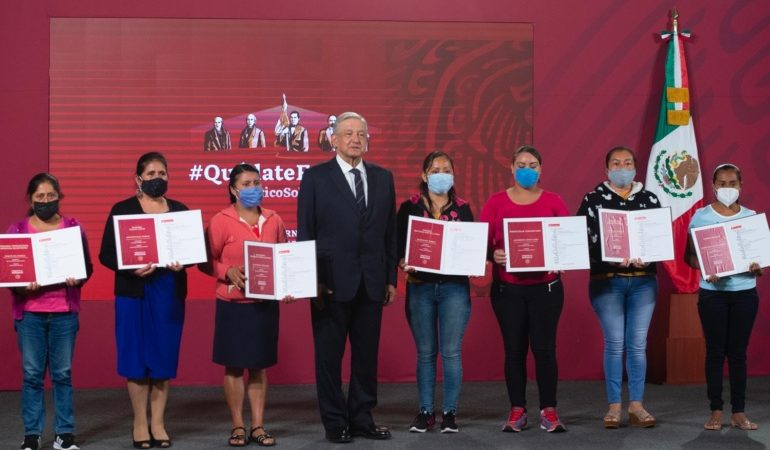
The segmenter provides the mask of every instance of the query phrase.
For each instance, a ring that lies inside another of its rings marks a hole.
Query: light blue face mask
[[[253,187],[246,188],[239,191],[239,200],[244,207],[248,208],[252,208],[260,205],[264,196],[264,189],[260,186],[255,186]]]
[[[618,187],[624,188],[630,185],[634,179],[636,174],[636,169],[617,169],[613,170],[608,170],[608,178],[612,184]]]
[[[441,195],[448,193],[453,186],[454,178],[452,174],[446,173],[437,173],[428,175],[427,180],[428,188],[430,192]]]
[[[539,178],[539,172],[531,168],[527,167],[519,167],[514,172],[514,176],[517,183],[523,188],[528,189],[534,186],[537,182]]]

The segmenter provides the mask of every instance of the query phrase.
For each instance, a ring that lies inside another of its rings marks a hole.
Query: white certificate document
[[[206,262],[207,258],[201,210],[189,210],[157,214],[143,214],[114,216],[115,239],[119,269],[135,269],[150,264],[162,267],[177,262],[184,265]]]
[[[446,221],[410,216],[408,224],[405,263],[419,271],[448,275],[471,276],[483,276],[485,272],[488,229],[488,223]]]
[[[566,217],[520,218],[503,219],[505,248],[507,256],[506,263],[506,272],[516,272],[548,271],[590,269],[587,233],[586,232],[586,218],[582,216],[570,216]]]
[[[43,232],[26,234],[12,234],[0,236],[0,286],[6,287],[25,286],[34,281],[43,286],[64,283],[68,277],[81,280],[87,278],[81,228],[77,226]]]
[[[693,242],[700,265],[703,279],[711,275],[722,277],[740,273],[748,272],[750,264],[756,262],[762,267],[770,267],[770,233],[766,216],[762,213],[717,224],[690,229]]]
[[[628,211],[598,208],[599,219],[602,260],[610,262],[621,262],[625,259],[641,259],[643,263],[674,260],[674,250],[672,224],[670,207]]]
[[[298,298],[312,298],[317,296],[317,278],[315,241],[307,241],[275,244],[250,241],[244,241],[244,270],[247,279],[245,285],[245,297],[250,298],[273,300],[280,300],[289,295]]]
[[[87,278],[81,228],[77,226],[39,233],[32,234],[36,277],[38,284],[43,286],[61,283],[65,282],[67,278],[74,278],[80,280]]]

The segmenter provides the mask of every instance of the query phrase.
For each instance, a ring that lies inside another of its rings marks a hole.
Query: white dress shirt
[[[354,168],[344,160],[337,153],[336,159],[350,187],[355,199],[355,175],[350,170]],[[368,206],[368,186],[366,170],[362,160],[354,167],[359,170],[362,178],[365,203]]]

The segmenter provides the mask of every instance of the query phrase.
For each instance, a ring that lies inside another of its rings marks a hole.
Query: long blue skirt
[[[115,326],[117,349],[117,367],[119,375],[129,379],[170,379],[176,377],[179,358],[179,353],[185,310],[185,301],[177,298],[176,284],[172,273],[162,273],[155,276],[145,284],[144,298],[117,296],[115,302]]]

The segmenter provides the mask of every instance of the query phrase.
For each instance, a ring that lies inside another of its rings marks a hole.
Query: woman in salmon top
[[[244,294],[246,279],[244,268],[244,241],[256,241],[270,243],[282,243],[287,241],[284,223],[274,211],[261,207],[264,194],[258,169],[249,164],[238,164],[231,170],[228,190],[230,205],[212,218],[207,230],[209,262],[201,267],[204,272],[216,278],[216,311],[213,352],[213,362],[225,366],[224,385],[225,398],[230,411],[233,429],[228,440],[230,446],[241,447],[253,440],[261,446],[275,446],[275,439],[263,426],[263,419],[267,389],[267,368],[277,363],[279,312],[279,302],[246,298]],[[247,435],[243,414],[243,402],[247,395],[251,411],[251,427]],[[290,302],[294,300],[290,295],[281,301]],[[244,371],[248,372],[244,388]]]

